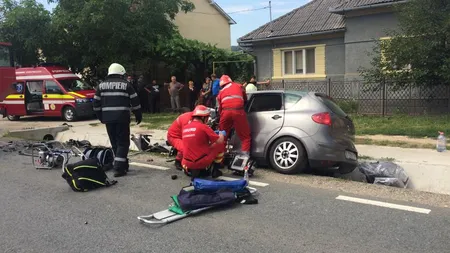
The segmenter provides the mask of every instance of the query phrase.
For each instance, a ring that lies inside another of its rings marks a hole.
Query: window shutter
[[[274,49],[273,52],[273,77],[278,77],[278,78],[282,76],[282,57],[281,50],[279,49]]]

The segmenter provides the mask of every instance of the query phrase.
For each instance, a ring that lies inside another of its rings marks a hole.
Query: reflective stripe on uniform
[[[127,162],[127,159],[125,158],[115,157],[114,160],[120,162]]]
[[[227,96],[222,99],[221,102],[223,102],[227,100],[234,99],[239,99],[244,100],[242,96],[236,95],[229,95],[231,96]]]
[[[103,108],[93,107],[93,111],[101,111],[102,109]]]
[[[131,110],[136,110],[141,109],[141,105],[137,105],[139,106],[131,107]]]
[[[94,97],[95,100],[101,100],[101,97],[100,97],[96,95]]]
[[[135,93],[133,94],[130,96],[129,96],[131,99],[136,97],[139,96]]]
[[[129,97],[129,94],[125,92],[101,92],[101,94],[99,95],[104,96],[122,96]]]
[[[119,111],[123,110],[125,111],[130,110],[130,107],[104,107],[99,110],[104,111]]]

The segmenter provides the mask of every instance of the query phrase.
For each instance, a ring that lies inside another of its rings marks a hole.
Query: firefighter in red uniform
[[[177,151],[177,155],[175,161],[175,165],[178,170],[182,170],[181,162],[183,157],[182,133],[182,131],[183,127],[191,121],[193,112],[186,112],[178,117],[171,125],[168,130],[167,136],[167,140]]]
[[[201,104],[194,109],[192,116],[192,121],[183,127],[182,143],[184,148],[182,164],[185,172],[193,178],[198,177],[208,176],[207,172],[208,172],[207,168],[213,163],[212,174],[213,178],[221,176],[223,174],[218,169],[223,159],[225,149],[224,142],[225,131],[218,131],[214,132],[206,123],[210,114],[210,110]]]
[[[218,109],[220,117],[219,128],[226,131],[226,135],[230,136],[231,129],[234,128],[236,133],[241,141],[241,149],[242,153],[248,156],[250,155],[251,141],[251,134],[249,125],[246,114],[244,110],[244,106],[247,100],[247,96],[241,84],[233,82],[229,76],[223,75],[220,79],[220,84],[221,90],[217,98]]]

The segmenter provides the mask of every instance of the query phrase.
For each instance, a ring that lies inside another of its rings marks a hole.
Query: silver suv
[[[351,119],[331,98],[324,94],[308,92],[269,90],[271,91],[259,91],[248,94],[248,102],[246,108],[252,136],[252,145],[251,154],[253,159],[260,165],[269,165],[280,173],[291,174],[305,171],[308,167],[313,168],[332,168],[343,174],[350,173],[356,168],[358,155],[354,142],[355,128]],[[240,150],[240,140],[235,134],[230,141],[235,151]]]

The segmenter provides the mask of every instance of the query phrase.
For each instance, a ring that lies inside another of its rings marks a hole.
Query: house
[[[256,29],[238,40],[239,45],[256,57],[258,78],[260,79],[271,78],[275,80],[324,80],[329,79],[338,81],[360,79],[358,71],[359,67],[369,67],[371,59],[368,54],[373,48],[377,40],[385,38],[387,30],[397,28],[398,22],[393,5],[406,2],[399,0],[313,0],[307,4],[288,13]]]
[[[189,0],[195,5],[195,9],[191,12],[186,13],[182,12],[178,13],[174,22],[177,26],[182,36],[188,39],[196,40],[213,45],[215,45],[219,48],[231,50],[231,30],[230,26],[237,23],[214,1],[210,0]]]

